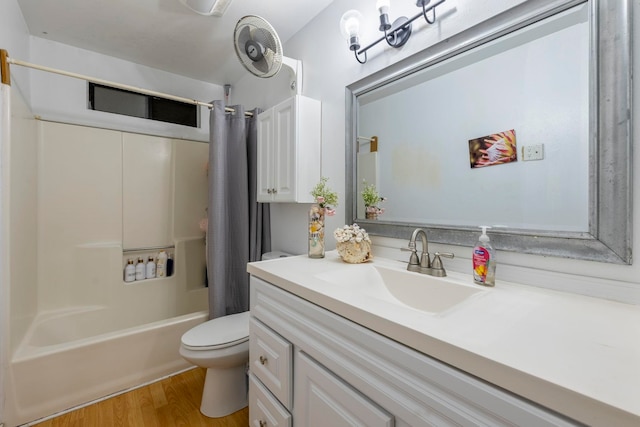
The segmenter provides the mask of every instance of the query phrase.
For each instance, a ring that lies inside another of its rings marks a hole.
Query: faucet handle
[[[433,275],[438,277],[442,277],[446,276],[446,272],[444,268],[440,257],[454,258],[454,253],[445,253],[435,252],[432,264]]]
[[[419,270],[419,266],[420,264],[416,249],[415,247],[415,243],[411,244],[411,242],[407,248],[401,247],[400,250],[402,251],[406,251],[411,252],[410,258],[408,263],[407,270],[416,272]]]
[[[448,253],[444,252],[444,253],[439,252],[435,252],[434,256],[438,257],[442,256],[443,257],[453,259],[455,255],[452,253]]]

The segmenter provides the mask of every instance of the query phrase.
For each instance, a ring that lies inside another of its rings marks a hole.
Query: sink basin
[[[447,277],[441,278],[397,269],[375,266],[376,271],[380,274],[385,287],[393,297],[404,304],[416,309],[432,313],[441,313],[461,303],[471,297],[486,291],[473,285],[468,285]]]
[[[404,269],[372,264],[350,266],[329,271],[316,275],[320,279],[342,287],[346,290],[357,292],[362,295],[384,300],[391,303],[408,307],[430,314],[440,314],[487,290],[451,277],[440,278],[418,273],[410,272]]]

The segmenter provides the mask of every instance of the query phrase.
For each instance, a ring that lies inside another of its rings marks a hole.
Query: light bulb
[[[376,4],[376,8],[379,12],[381,14],[388,14],[389,12],[390,4],[390,0],[377,0]]]
[[[362,18],[362,14],[358,11],[353,9],[344,13],[341,18],[340,25],[341,30],[343,37],[348,40],[353,37],[357,37],[359,32],[360,26],[360,22]]]
[[[379,12],[379,18],[380,22],[379,31],[386,31],[391,28],[391,24],[389,18],[390,0],[377,0],[376,4],[376,8]]]

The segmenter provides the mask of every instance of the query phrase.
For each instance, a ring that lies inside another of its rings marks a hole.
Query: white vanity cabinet
[[[313,426],[518,426],[569,426],[578,424],[557,414],[403,345],[283,290],[253,275],[251,281],[250,412],[250,426],[290,425],[269,423],[264,408],[269,400],[277,404],[272,412],[281,411],[287,415],[287,422],[296,427]],[[284,366],[277,355],[275,364],[270,369],[286,375],[279,378],[274,389],[259,379],[266,377],[263,367],[270,363],[269,346],[254,345],[266,332],[280,340],[293,354],[293,368]],[[282,383],[290,388],[287,395],[281,395]],[[265,364],[260,363],[260,356],[267,357]]]
[[[273,202],[290,202],[309,203],[313,202],[310,192],[320,178],[321,134],[321,102],[297,94],[258,115],[258,154],[257,177],[257,201],[266,203]]]

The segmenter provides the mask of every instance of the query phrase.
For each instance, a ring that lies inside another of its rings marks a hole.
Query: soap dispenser
[[[128,259],[128,261],[124,271],[124,281],[127,282],[132,282],[134,281],[136,276],[136,272],[134,264],[132,259]]]
[[[482,228],[482,232],[477,243],[474,247],[472,257],[474,282],[486,286],[495,286],[495,273],[496,265],[495,252],[486,233],[486,230],[492,227],[484,226],[479,226]]]

